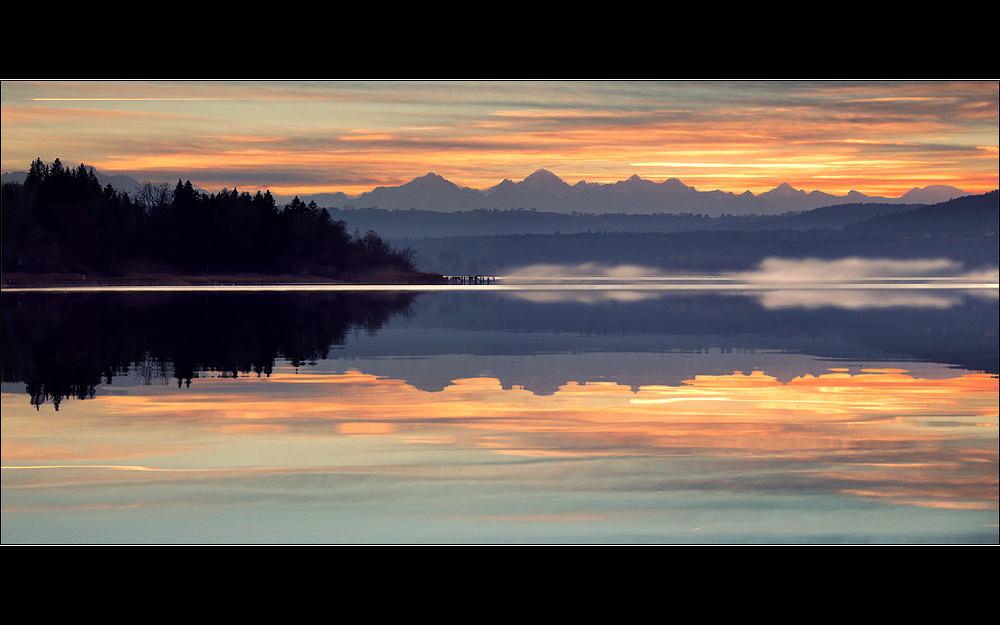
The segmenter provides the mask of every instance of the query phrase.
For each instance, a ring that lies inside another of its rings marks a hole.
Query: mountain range
[[[629,214],[688,213],[718,216],[725,214],[778,214],[840,204],[876,203],[901,204],[934,204],[968,194],[952,186],[936,185],[913,189],[899,198],[870,196],[854,191],[838,196],[819,191],[805,192],[784,183],[770,191],[755,195],[749,191],[739,194],[717,190],[701,192],[673,178],[659,183],[633,176],[626,180],[609,184],[580,182],[570,185],[548,170],[539,169],[519,183],[507,179],[484,191],[459,186],[432,172],[397,187],[380,187],[352,198],[342,194],[326,194],[302,199],[330,207],[376,208],[391,210],[431,210],[439,212],[522,209],[558,213],[625,213]]]
[[[722,215],[772,215],[842,204],[880,203],[885,204],[935,204],[968,194],[954,187],[941,185],[914,188],[899,198],[871,196],[855,191],[839,196],[817,191],[796,190],[785,182],[770,191],[755,195],[749,191],[739,194],[717,190],[699,191],[675,178],[656,183],[636,176],[610,184],[580,182],[570,185],[548,170],[539,169],[518,183],[506,179],[491,188],[480,190],[459,186],[432,172],[399,186],[377,188],[353,197],[340,192],[300,196],[301,200],[329,208],[377,208],[389,210],[420,210],[442,212],[521,209],[556,213],[625,214],[688,213],[716,217]],[[126,175],[109,176],[93,170],[102,186],[111,183],[116,189],[133,193],[140,182]],[[3,182],[23,182],[25,172],[3,173]],[[289,202],[292,198],[274,195],[280,205]]]

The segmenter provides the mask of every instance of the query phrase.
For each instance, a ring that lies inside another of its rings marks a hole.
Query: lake
[[[998,290],[995,277],[765,281],[746,276],[561,275],[557,280],[529,271],[488,286],[279,289],[228,287],[198,290],[3,292],[2,543],[511,543],[610,544],[939,543],[998,544]]]

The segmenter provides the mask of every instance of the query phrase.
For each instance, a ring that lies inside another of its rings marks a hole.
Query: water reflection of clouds
[[[785,383],[761,372],[697,376],[678,386],[642,386],[637,393],[618,383],[567,383],[551,396],[538,396],[522,388],[503,389],[494,378],[461,378],[437,394],[421,391],[402,381],[352,372],[344,374],[297,374],[282,371],[260,380],[201,379],[202,392],[149,389],[150,394],[103,396],[74,405],[74,415],[48,415],[45,429],[32,425],[33,410],[26,418],[4,410],[4,465],[107,463],[114,459],[127,466],[143,464],[211,471],[227,466],[259,471],[262,464],[282,471],[309,464],[321,472],[346,462],[337,451],[347,439],[375,440],[388,437],[417,455],[410,459],[425,474],[449,474],[449,455],[461,449],[535,458],[677,461],[697,461],[710,477],[660,476],[662,489],[754,490],[790,484],[931,507],[997,508],[996,443],[998,378],[980,373],[927,381],[900,370],[868,370],[859,374],[833,370],[821,376],[805,375]],[[742,475],[737,466],[751,459],[760,471],[753,479]],[[619,488],[615,484],[580,476],[584,488]]]
[[[663,291],[647,290],[642,291],[625,289],[592,288],[584,290],[517,290],[510,293],[511,296],[517,299],[540,304],[561,303],[598,304],[612,302],[630,303],[656,299],[663,297]]]
[[[747,293],[767,309],[792,308],[836,308],[853,310],[869,308],[890,308],[901,307],[914,308],[945,309],[960,305],[964,300],[963,294],[954,292],[911,292],[891,291],[883,289],[857,290],[811,290],[772,290]]]

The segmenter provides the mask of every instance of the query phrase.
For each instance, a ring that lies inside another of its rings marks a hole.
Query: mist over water
[[[667,273],[658,269],[636,265],[620,265],[610,266],[597,263],[586,263],[574,265],[538,264],[519,268],[504,275],[503,279],[509,283],[524,283],[541,280],[550,280],[554,281],[580,278],[603,279],[626,281],[654,278],[676,277],[676,274]]]
[[[571,265],[532,265],[514,270],[499,278],[500,284],[520,287],[512,296],[536,302],[566,302],[595,303],[610,301],[638,301],[666,296],[670,292],[699,290],[753,296],[766,308],[800,307],[805,308],[832,307],[850,309],[889,307],[946,308],[960,304],[966,296],[997,299],[1000,272],[997,268],[968,270],[960,263],[947,259],[904,260],[853,258],[832,260],[769,258],[753,270],[716,275],[684,274],[636,265],[611,266],[594,263]]]
[[[923,280],[944,278],[974,282],[999,282],[1000,270],[995,269],[967,271],[962,264],[949,259],[907,260],[852,258],[832,260],[810,259],[785,259],[771,258],[765,260],[753,271],[729,274],[733,278],[753,283],[779,283],[783,282],[799,284],[830,282],[847,282],[878,279],[900,279]]]

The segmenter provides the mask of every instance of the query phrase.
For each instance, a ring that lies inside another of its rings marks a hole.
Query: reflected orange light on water
[[[19,417],[4,404],[3,466],[119,461],[135,464],[227,446],[227,439],[288,446],[286,461],[274,454],[267,461],[275,466],[295,466],[296,441],[349,437],[395,436],[401,445],[422,449],[466,448],[507,455],[560,458],[697,458],[724,468],[751,460],[838,483],[841,492],[914,505],[997,508],[998,377],[984,374],[968,374],[949,379],[919,379],[900,369],[872,369],[853,374],[839,369],[820,376],[805,375],[785,382],[759,371],[697,376],[678,386],[642,386],[637,392],[616,383],[567,383],[550,396],[539,396],[517,386],[505,390],[498,379],[485,377],[456,380],[440,392],[424,392],[403,381],[351,371],[341,374],[279,372],[261,379],[199,379],[183,392],[152,388],[127,395],[104,395],[68,406],[39,423],[34,409]]]
[[[355,428],[358,432],[382,431],[375,423],[415,426],[445,424],[537,431],[556,427],[572,432],[585,432],[596,428],[611,431],[641,427],[649,433],[676,429],[677,422],[690,418],[702,425],[724,422],[831,425],[911,422],[938,417],[996,427],[998,415],[998,378],[985,374],[968,374],[950,379],[919,379],[900,369],[867,369],[858,374],[835,371],[819,376],[805,375],[784,383],[759,371],[718,376],[700,375],[680,386],[642,386],[637,393],[622,385],[602,382],[566,383],[552,396],[538,396],[517,386],[505,390],[496,378],[460,378],[440,392],[424,392],[403,381],[351,371],[341,374],[324,374],[279,372],[258,381],[262,393],[247,392],[250,381],[199,378],[188,392],[101,396],[74,406],[73,410],[99,405],[104,420],[139,419],[192,424],[201,429],[227,428],[231,431],[279,431],[316,422],[370,424]],[[227,394],[230,385],[239,385],[238,394]]]

